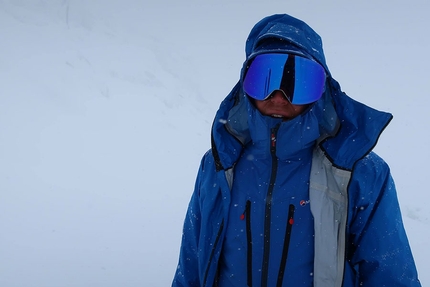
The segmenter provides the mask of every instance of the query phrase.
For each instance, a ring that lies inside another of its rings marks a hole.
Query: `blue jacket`
[[[292,52],[313,58],[326,68],[328,76],[324,96],[304,113],[291,121],[284,122],[261,115],[242,92],[241,79],[221,104],[215,118],[212,130],[212,149],[203,156],[185,220],[179,262],[172,286],[251,286],[253,281],[255,286],[365,286],[420,286],[415,266],[403,224],[394,184],[387,164],[372,151],[382,131],[393,117],[389,114],[375,110],[349,98],[331,76],[325,61],[320,37],[305,23],[287,15],[273,15],[257,23],[249,35],[246,46],[246,61],[257,54],[272,51]],[[233,281],[222,283],[225,260],[244,265]],[[245,230],[236,243],[231,239],[235,230]],[[252,200],[263,193],[261,209]],[[265,262],[261,272],[256,272],[252,266]],[[258,225],[252,218],[264,218],[267,222]],[[260,232],[271,239],[258,241]],[[259,253],[255,246],[264,246],[264,252]],[[254,251],[233,252],[242,248]],[[312,277],[306,277],[302,272],[312,273]],[[253,238],[242,244],[242,239]],[[274,241],[281,245],[278,251]],[[280,47],[279,39],[285,40]],[[277,229],[284,230],[277,235]],[[270,231],[265,226],[272,226]]]

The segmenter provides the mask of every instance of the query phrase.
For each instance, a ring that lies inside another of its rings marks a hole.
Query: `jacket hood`
[[[325,60],[321,38],[317,33],[304,22],[285,14],[279,14],[266,17],[257,23],[251,31],[247,39],[245,48],[246,58],[243,65],[240,79],[233,89],[221,104],[214,121],[212,131],[212,152],[214,156],[217,170],[230,169],[238,159],[244,146],[251,140],[249,126],[253,105],[249,105],[249,100],[242,88],[242,78],[249,60],[259,54],[273,52],[293,53],[313,59],[318,62],[325,68],[327,76],[325,92],[321,98],[311,106],[312,113],[318,118],[320,135],[317,142],[334,165],[351,171],[355,162],[369,153],[376,144],[380,134],[392,118],[391,114],[378,111],[351,99],[342,91],[337,81],[333,79]]]
[[[320,63],[325,69],[328,74],[330,73],[325,60],[323,49],[322,41],[319,35],[309,26],[305,22],[285,14],[278,14],[264,18],[255,25],[248,36],[245,47],[246,59],[245,63],[251,58],[260,53],[275,52],[288,52],[308,57],[313,59]]]

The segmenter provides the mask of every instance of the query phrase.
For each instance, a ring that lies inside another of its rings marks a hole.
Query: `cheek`
[[[259,101],[256,100],[254,104],[255,104],[255,106],[257,109],[258,110],[261,112],[262,112],[262,109],[263,111],[266,103],[267,102]]]
[[[293,105],[293,107],[296,112],[301,113],[305,111],[309,105]]]

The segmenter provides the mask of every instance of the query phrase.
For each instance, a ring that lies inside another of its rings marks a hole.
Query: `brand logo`
[[[310,203],[310,200],[301,200],[300,203],[301,206],[305,206]]]

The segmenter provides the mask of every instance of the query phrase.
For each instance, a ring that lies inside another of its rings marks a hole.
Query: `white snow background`
[[[430,220],[428,183],[430,102],[429,97],[430,3],[425,1],[293,1],[93,0],[0,0],[0,287],[169,286],[176,268],[183,220],[201,157],[210,146],[210,127],[219,103],[237,82],[244,57],[245,40],[253,25],[265,16],[276,13],[288,13],[304,20],[322,36],[328,65],[345,92],[354,98],[378,109],[393,112],[394,119],[381,137],[376,150],[390,165],[396,182],[404,220],[423,286],[430,286],[429,260]]]

